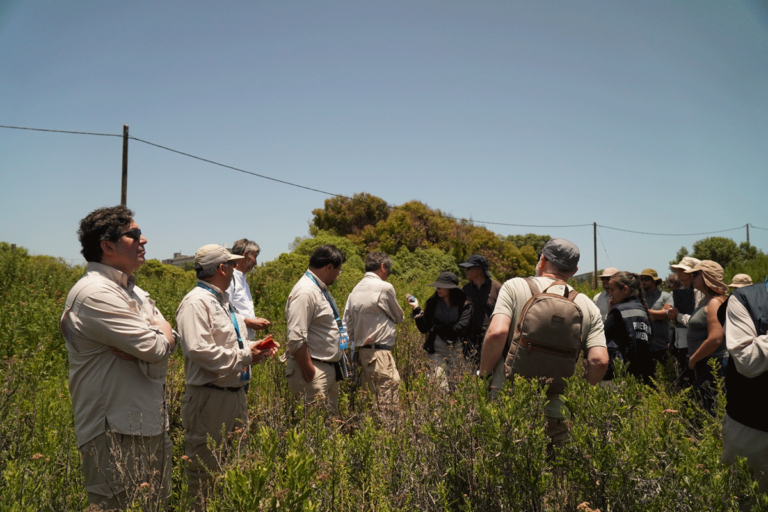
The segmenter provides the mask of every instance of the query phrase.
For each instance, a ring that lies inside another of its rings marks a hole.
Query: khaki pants
[[[248,424],[246,395],[244,390],[237,391],[219,390],[199,386],[187,385],[182,402],[181,414],[185,440],[185,454],[189,459],[186,469],[189,495],[197,497],[193,505],[194,510],[201,510],[202,500],[207,496],[212,478],[210,472],[220,470],[220,464],[226,456],[226,439],[221,448],[215,454],[207,445],[208,436],[212,439],[218,449],[222,442],[222,429],[231,434],[238,428],[245,428]]]
[[[758,482],[760,493],[768,493],[768,433],[748,427],[734,420],[726,414],[723,423],[723,453],[722,462],[729,465],[733,464],[737,456],[746,457],[747,465],[752,469],[754,477]]]
[[[315,376],[311,382],[306,382],[300,367],[294,358],[287,358],[286,374],[289,390],[295,395],[300,397],[303,396],[306,404],[314,403],[316,399],[321,396],[325,397],[324,404],[329,413],[335,416],[339,416],[338,403],[339,389],[336,380],[336,374],[333,364],[312,360],[315,370]]]
[[[167,433],[149,437],[118,434],[109,430],[80,447],[83,460],[83,468],[86,488],[90,504],[98,506],[105,510],[122,510],[129,506],[135,499],[139,499],[146,511],[156,511],[165,510],[171,493],[171,478],[173,446]]]
[[[375,349],[359,349],[357,352],[362,372],[362,383],[373,395],[381,415],[382,422],[386,425],[392,426],[399,407],[399,393],[400,377],[393,357],[390,351]]]

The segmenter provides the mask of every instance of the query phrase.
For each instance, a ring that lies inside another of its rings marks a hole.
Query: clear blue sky
[[[118,134],[127,123],[133,136],[265,175],[344,195],[365,191],[398,205],[413,198],[458,217],[507,223],[556,225],[591,223],[657,233],[699,233],[752,224],[768,229],[765,194],[768,171],[768,6],[758,0],[617,2],[613,1],[483,2],[422,1],[351,2],[51,1],[3,1],[0,12],[0,124]],[[311,213],[327,196],[234,172],[130,141],[128,202],[148,240],[148,257],[162,259],[178,251],[191,255],[199,246],[249,237],[262,245],[261,262],[275,258],[295,237],[306,235]],[[33,252],[82,262],[75,233],[79,220],[94,208],[120,202],[121,139],[0,129],[0,240],[24,246]],[[664,276],[678,248],[705,236],[661,237],[631,234],[600,228],[598,264],[636,271],[653,266]],[[582,248],[582,270],[593,266],[592,228],[536,228],[488,226],[500,234],[533,232],[569,238]],[[768,230],[750,230],[752,244],[768,252]],[[722,234],[743,242],[745,229]]]

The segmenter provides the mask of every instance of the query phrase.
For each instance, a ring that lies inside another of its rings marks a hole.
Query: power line
[[[0,128],[4,128],[35,131],[47,132],[62,133],[73,134],[88,135],[101,136],[122,137],[122,135],[120,134],[98,133],[90,132],[68,131],[64,130],[45,129],[37,128],[21,127],[4,125],[0,125]]]
[[[128,137],[130,139],[163,149],[172,152],[219,166],[247,174],[288,185],[332,196],[341,197],[347,197],[341,195],[309,187],[286,181],[274,178],[238,168],[224,164],[176,150],[157,144],[150,142],[131,136]]]
[[[740,226],[732,228],[716,231],[696,233],[671,234],[667,233],[655,233],[638,231],[630,230],[619,228],[612,227],[598,224],[598,226],[604,228],[619,231],[632,233],[639,234],[657,236],[696,236],[713,234],[743,229],[745,226]]]
[[[142,143],[225,168],[302,189],[320,193],[330,196],[348,199],[352,199],[351,197],[314,188],[256,173],[177,150],[138,138],[130,135],[128,138]],[[444,218],[459,221],[467,220],[472,223],[517,227],[542,228],[571,228],[592,226],[592,223],[564,225],[539,225],[508,223],[459,218],[446,214],[442,214]],[[742,229],[744,226],[711,232],[678,234],[655,233],[630,230],[602,225],[598,227],[619,231],[654,236],[696,236],[720,233]],[[116,134],[60,130],[0,125],[0,128],[71,134],[117,137],[124,137],[120,134]],[[749,224],[755,229],[768,230]],[[399,207],[388,205],[391,210]]]

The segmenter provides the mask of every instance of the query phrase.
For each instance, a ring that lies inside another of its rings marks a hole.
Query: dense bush
[[[722,399],[713,417],[702,411],[690,397],[676,389],[673,378],[664,373],[656,387],[648,387],[622,374],[614,387],[591,387],[576,376],[564,396],[573,434],[564,447],[548,451],[543,412],[545,397],[540,382],[515,381],[491,403],[483,383],[460,366],[449,373],[450,392],[443,392],[436,386],[412,320],[399,327],[394,356],[402,377],[401,412],[392,430],[382,428],[368,395],[350,381],[342,383],[339,419],[326,418],[321,407],[305,407],[288,392],[282,364],[275,360],[256,367],[249,397],[250,426],[230,439],[231,455],[224,472],[218,476],[210,510],[395,510],[530,511],[768,510],[767,498],[757,495],[756,487],[743,461],[732,467],[720,466]],[[28,256],[24,250],[0,245],[0,469],[0,510],[84,510],[87,505],[67,388],[66,352],[57,327],[65,296],[84,270],[53,259]],[[259,291],[257,309],[277,321],[272,330],[279,341],[284,341],[282,318],[285,296],[306,267],[308,246],[259,267],[251,277]],[[423,299],[432,290],[426,286],[440,269],[456,269],[439,249],[397,253],[398,271],[392,275],[399,297],[411,290]],[[184,390],[183,365],[178,351],[171,361],[167,384],[174,455],[172,510],[185,510],[188,500],[183,473],[183,438],[180,419],[180,398]],[[138,285],[151,292],[170,320],[181,297],[194,285],[194,275],[148,263],[138,275]],[[352,257],[332,291],[341,304],[362,273],[357,260]]]

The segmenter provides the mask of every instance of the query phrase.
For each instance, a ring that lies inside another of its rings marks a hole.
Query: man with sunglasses
[[[671,294],[658,288],[662,281],[655,270],[649,268],[644,270],[639,274],[644,294],[649,316],[652,322],[651,356],[655,361],[664,365],[670,350],[669,344],[671,324],[668,310],[669,306],[674,306],[674,301]]]
[[[171,492],[172,444],[167,432],[169,424],[165,394],[165,383],[168,358],[175,348],[177,335],[156,307],[149,294],[136,286],[134,273],[145,262],[145,239],[133,218],[133,212],[123,205],[93,211],[81,221],[78,233],[83,255],[88,264],[86,273],[69,292],[60,324],[68,352],[69,364],[69,388],[73,406],[77,443],[83,458],[84,481],[90,503],[105,509],[123,509],[139,497],[145,510],[165,510]],[[136,487],[145,482],[151,485],[147,492]]]
[[[200,248],[195,254],[194,265],[199,283],[184,297],[177,310],[176,316],[184,359],[186,387],[181,410],[185,441],[185,454],[189,459],[186,469],[188,480],[188,492],[196,498],[191,507],[195,510],[202,510],[212,482],[211,472],[219,469],[222,457],[217,458],[207,443],[209,438],[226,454],[226,446],[219,446],[222,442],[222,428],[228,433],[247,428],[248,422],[246,393],[251,374],[250,365],[262,362],[276,353],[277,349],[258,350],[257,346],[262,340],[254,343],[246,339],[246,321],[231,305],[226,291],[231,282],[236,263],[244,257],[232,254],[225,248],[213,243]]]

